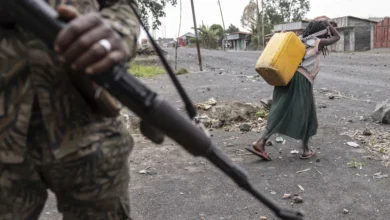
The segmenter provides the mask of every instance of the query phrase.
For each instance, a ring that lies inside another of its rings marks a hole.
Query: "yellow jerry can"
[[[292,32],[288,32],[284,33],[277,33],[273,35],[257,62],[255,68],[257,73],[269,84],[273,86],[286,86],[290,81],[294,75],[305,54],[306,49],[300,38],[296,34]]]

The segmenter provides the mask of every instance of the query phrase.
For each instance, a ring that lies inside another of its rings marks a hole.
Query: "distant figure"
[[[315,156],[315,152],[309,148],[309,138],[313,136],[317,133],[318,124],[312,84],[319,71],[319,64],[321,52],[325,57],[328,53],[327,46],[334,44],[341,38],[335,27],[336,23],[322,20],[320,21],[313,21],[309,23],[308,27],[304,30],[302,35],[304,43],[307,49],[303,60],[301,64],[298,68],[295,74],[287,86],[279,87],[275,87],[274,89],[270,113],[268,118],[266,130],[263,134],[260,139],[252,144],[253,149],[247,148],[247,150],[265,160],[272,160],[266,152],[265,146],[267,141],[273,134],[277,133],[285,135],[295,139],[302,140],[302,147],[303,151],[300,159],[308,159]]]

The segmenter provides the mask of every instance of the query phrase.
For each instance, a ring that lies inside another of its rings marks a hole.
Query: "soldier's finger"
[[[87,50],[79,57],[73,62],[72,67],[73,69],[77,70],[84,69],[89,66],[100,61],[104,58],[109,54],[109,52],[113,51],[117,49],[116,42],[117,41],[113,38],[109,38],[111,39],[106,39],[110,42],[111,46],[111,51],[109,51],[98,42],[97,42]]]
[[[96,74],[101,73],[108,70],[120,62],[125,58],[125,54],[121,51],[117,50],[111,52],[100,61],[87,67],[86,72],[88,74]]]
[[[91,13],[89,14],[84,16],[80,16],[77,18],[73,20],[61,30],[57,37],[54,46],[55,44],[55,49],[57,52],[61,52],[66,51],[71,44],[73,42],[83,34],[91,29],[96,26],[100,25],[103,21],[98,14]]]
[[[58,14],[60,18],[64,19],[65,21],[69,21],[75,18],[80,15],[80,14],[76,8],[72,6],[64,5],[60,5],[56,8],[58,13]]]
[[[96,28],[91,29],[86,33],[81,36],[69,46],[69,47],[63,54],[63,58],[70,63],[77,61],[76,66],[85,67],[86,63],[82,61],[84,61],[83,57],[85,57],[85,53],[97,51],[99,55],[103,49],[103,55],[105,55],[105,49],[100,45],[96,45],[100,39],[105,39],[110,37],[111,31],[109,25],[101,25]],[[115,46],[115,42],[110,41],[113,47]],[[90,54],[89,57],[94,55]]]

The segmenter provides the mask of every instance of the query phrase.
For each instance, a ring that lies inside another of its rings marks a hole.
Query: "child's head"
[[[305,37],[306,37],[313,34],[323,30],[327,28],[328,28],[328,23],[322,20],[314,20],[316,21],[311,21],[308,25],[306,29],[303,31],[302,36]],[[325,35],[317,36],[317,38],[329,38],[329,35],[327,34],[323,34]]]

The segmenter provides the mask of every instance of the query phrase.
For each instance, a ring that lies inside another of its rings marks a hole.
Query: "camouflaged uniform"
[[[128,189],[129,179],[128,158],[134,142],[118,117],[106,117],[94,108],[96,103],[91,102],[87,95],[83,94],[78,86],[73,83],[70,76],[79,74],[71,72],[61,64],[54,53],[30,33],[17,26],[12,28],[1,26],[0,31],[0,220],[29,220],[38,219],[47,198],[47,188],[56,193],[58,208],[66,220],[110,220],[129,219],[129,202]],[[100,13],[124,39],[128,46],[127,50],[134,57],[139,25],[127,0],[103,0],[105,6]],[[59,4],[73,4],[82,14],[99,10],[98,0],[46,0],[54,7]]]

